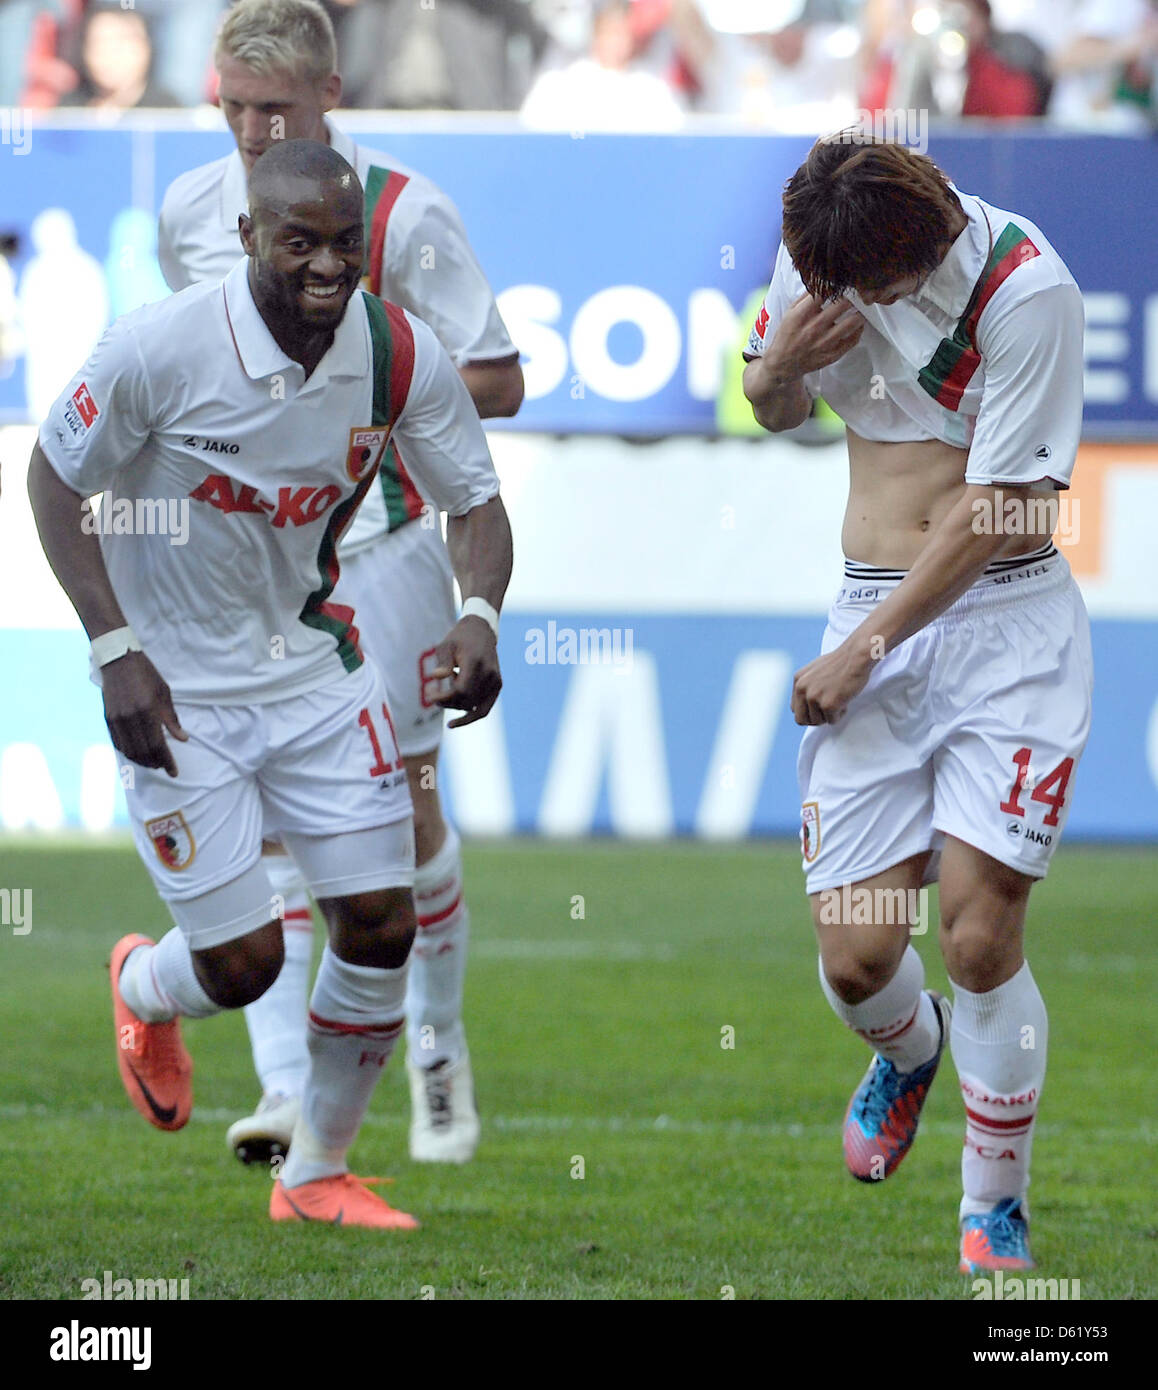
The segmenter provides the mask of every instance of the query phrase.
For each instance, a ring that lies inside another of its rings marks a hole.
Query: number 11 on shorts
[[[387,724],[397,761],[393,763],[385,761],[382,748],[370,711],[364,707],[359,714],[358,722],[366,731],[370,740],[375,761],[369,772],[370,777],[379,777],[390,773],[402,765],[402,759],[397,742],[394,726],[387,705],[383,701],[382,712]]]

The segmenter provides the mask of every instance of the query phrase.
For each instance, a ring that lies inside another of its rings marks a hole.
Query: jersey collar
[[[990,233],[984,208],[978,199],[954,190],[968,219],[967,226],[959,233],[942,262],[926,281],[915,299],[926,299],[951,318],[958,318],[963,313],[991,250]]]
[[[330,347],[308,380],[302,383],[303,367],[290,358],[276,342],[255,303],[248,282],[249,257],[245,257],[225,276],[223,290],[229,326],[242,368],[252,380],[261,380],[276,374],[285,374],[295,383],[297,396],[323,388],[330,379],[366,377],[371,370],[368,328],[360,291],[355,291],[339,324]]]

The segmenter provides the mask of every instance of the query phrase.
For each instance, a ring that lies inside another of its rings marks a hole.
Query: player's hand
[[[850,701],[865,687],[876,663],[866,652],[846,642],[832,652],[817,658],[797,672],[794,679],[791,706],[796,723],[802,725],[835,724],[844,714]]]
[[[436,650],[437,667],[429,673],[429,678],[451,681],[450,689],[434,700],[445,708],[463,710],[467,713],[449,723],[449,729],[464,726],[483,719],[495,704],[502,686],[495,635],[485,619],[473,615],[460,619]]]
[[[787,310],[765,355],[770,370],[775,370],[778,362],[790,367],[794,375],[801,376],[817,371],[837,361],[858,343],[866,324],[865,318],[844,298],[823,305],[806,292]]]
[[[142,652],[131,652],[101,668],[105,716],[113,746],[132,762],[146,768],[163,768],[172,778],[178,775],[177,764],[166,738],[166,732],[178,741],[187,741],[189,736],[181,726],[173,704],[170,690],[151,661]]]

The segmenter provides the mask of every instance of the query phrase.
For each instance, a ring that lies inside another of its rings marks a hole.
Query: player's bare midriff
[[[850,559],[887,568],[910,569],[943,520],[964,493],[967,451],[936,440],[882,443],[863,439],[849,428],[847,438],[850,467],[850,490],[842,531],[842,551]],[[1027,553],[1040,547],[1050,536],[1049,524],[1036,523],[1032,507],[1026,517],[1027,534],[1012,534],[994,558]],[[1057,494],[1047,482],[1031,494],[1052,498]]]

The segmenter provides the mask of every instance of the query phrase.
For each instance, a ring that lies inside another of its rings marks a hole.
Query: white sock
[[[130,1009],[145,1023],[167,1022],[176,1017],[205,1018],[222,1011],[205,992],[196,976],[191,954],[183,933],[173,926],[155,946],[143,945],[136,948],[125,958],[120,977],[120,991]]]
[[[292,1137],[290,1153],[280,1178],[288,1188],[348,1171],[345,1156],[358,1131],[374,1089],[404,1025],[403,1013],[407,965],[392,970],[354,965],[336,958],[328,946],[324,950],[310,1005],[308,1036],[311,1064],[304,1091],[301,1114]]]
[[[304,880],[294,860],[287,855],[266,855],[263,860],[273,888],[284,906],[284,964],[274,984],[258,999],[244,1009],[255,1067],[264,1092],[301,1096],[310,1062],[306,1036],[306,1025],[313,940],[313,921]]]
[[[1024,1200],[1029,1182],[1029,1167],[1036,1110],[1045,1076],[1048,1027],[1045,1005],[1026,962],[1012,978],[995,989],[975,994],[955,984],[951,1048],[966,1108],[966,1126],[962,1162],[963,1197],[961,1215],[990,1210],[997,1202],[1012,1196]]]
[[[429,1068],[442,1061],[457,1062],[467,1050],[461,1015],[470,919],[463,898],[461,842],[454,828],[448,826],[447,838],[434,857],[416,869],[414,896],[418,927],[411,955],[410,975],[406,1000],[408,1057],[413,1065]]]
[[[820,965],[821,987],[831,1007],[841,1020],[902,1073],[912,1071],[932,1059],[940,1043],[940,1028],[936,1009],[930,996],[924,989],[924,966],[921,958],[910,943],[892,980],[874,995],[858,1004],[848,1004],[835,993],[824,974],[823,961]]]

